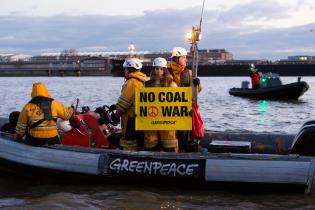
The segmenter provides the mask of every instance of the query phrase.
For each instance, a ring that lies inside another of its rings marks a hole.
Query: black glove
[[[113,111],[116,110],[116,104],[112,104],[109,108],[109,110]]]
[[[110,115],[111,119],[113,125],[117,125],[120,121],[121,120],[117,117],[116,116],[114,112],[112,112],[111,117]]]
[[[199,86],[200,84],[200,79],[196,77],[196,78],[193,79],[193,83],[195,86]]]

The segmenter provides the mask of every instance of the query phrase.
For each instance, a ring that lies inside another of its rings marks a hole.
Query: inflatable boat
[[[244,97],[258,99],[271,99],[275,100],[279,99],[282,100],[291,99],[296,100],[306,92],[309,88],[308,84],[306,82],[302,81],[298,82],[282,85],[270,87],[266,87],[257,89],[243,88],[232,88],[228,91],[230,95]]]
[[[249,81],[242,81],[242,88],[231,88],[228,93],[231,95],[250,98],[257,99],[265,99],[282,100],[286,100],[290,99],[297,100],[301,96],[309,89],[309,85],[305,82],[301,81],[301,77],[298,77],[297,82],[292,83],[288,84],[282,84],[279,75],[274,73],[269,72],[267,73],[261,74],[260,81],[260,88],[256,89],[249,89]]]
[[[311,194],[315,188],[315,147],[314,143],[315,137],[315,120],[305,123],[297,135],[276,133],[224,132],[206,132],[205,136],[201,141],[201,145],[207,148],[209,152],[178,153],[143,151],[125,151],[118,149],[115,142],[119,137],[119,133],[111,127],[109,120],[103,120],[101,114],[86,110],[86,112],[75,115],[80,125],[60,135],[62,144],[39,147],[34,147],[21,142],[14,141],[12,134],[1,132],[0,139],[0,170],[2,174],[11,172],[17,175],[24,175],[38,177],[59,177],[56,179],[72,181],[81,177],[84,181],[91,180],[101,183],[115,182],[124,183],[142,183],[156,184],[164,186],[174,185],[178,187],[191,186],[212,189],[217,186],[241,186],[242,190],[246,186],[250,186],[256,189],[266,189],[270,186],[276,186],[276,189],[299,191]],[[1,119],[1,125],[5,124],[7,119]]]

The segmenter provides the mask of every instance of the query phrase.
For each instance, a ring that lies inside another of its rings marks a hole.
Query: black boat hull
[[[284,99],[291,99],[295,100],[299,98],[301,96],[307,91],[309,87],[307,83],[303,81],[301,82],[297,82],[283,85],[274,87],[262,88],[258,89],[238,88],[232,88],[229,90],[229,94],[235,96],[250,98],[259,99],[271,99],[275,100],[280,99],[286,100]]]

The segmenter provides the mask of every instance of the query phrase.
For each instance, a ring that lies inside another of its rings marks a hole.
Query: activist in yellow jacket
[[[199,78],[192,78],[192,71],[188,69],[186,69],[187,63],[187,57],[188,53],[187,52],[184,48],[180,47],[174,47],[172,51],[172,60],[170,64],[168,64],[168,68],[176,83],[179,87],[190,87],[197,86],[198,90],[198,92],[201,92],[202,88]],[[189,131],[177,131],[177,136],[179,140],[179,150],[181,151],[185,151],[187,147],[189,138],[191,132]]]
[[[178,141],[176,137],[176,130],[153,130],[151,131],[144,131],[144,145],[145,149],[151,151],[155,150],[159,150],[158,145],[159,141],[161,141],[161,145],[164,151],[174,152],[178,152]],[[170,74],[166,67],[166,60],[163,58],[156,58],[153,62],[153,68],[155,68],[151,71],[150,80],[145,83],[145,87],[177,87],[177,84],[173,81],[173,77]]]
[[[120,145],[122,149],[127,150],[136,150],[138,145],[139,133],[135,131],[135,89],[143,87],[144,83],[146,79],[146,75],[140,71],[142,65],[139,59],[136,58],[126,59],[123,65],[125,69],[125,78],[126,80],[122,87],[121,94],[117,102],[116,107],[116,111],[115,115],[117,118],[121,117],[121,125],[122,133],[120,141]]]
[[[191,86],[193,85],[192,72],[192,71],[188,69],[187,70],[185,65],[182,65],[174,61],[172,61],[172,62],[167,65],[169,66],[167,66],[176,84],[180,87],[184,87]],[[201,84],[199,82],[198,87],[198,92],[201,92],[202,88]],[[186,80],[188,81],[183,81]]]
[[[59,139],[57,127],[56,123],[56,119],[59,118],[66,120],[70,119],[70,118],[73,113],[73,108],[67,108],[61,103],[51,98],[51,96],[49,95],[47,87],[42,83],[38,82],[33,84],[32,92],[31,94],[32,100],[25,105],[22,111],[19,116],[16,128],[15,140],[21,140],[26,133],[26,141],[32,145],[37,146],[41,146],[45,144],[50,144],[59,143]]]

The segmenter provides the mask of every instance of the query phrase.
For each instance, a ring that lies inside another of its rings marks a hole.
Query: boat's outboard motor
[[[296,154],[308,156],[314,156],[315,154],[315,120],[305,122],[298,133],[295,137],[292,143],[291,148],[291,154]]]
[[[249,86],[250,82],[248,81],[242,81],[241,86],[241,88],[245,89],[249,89]]]

